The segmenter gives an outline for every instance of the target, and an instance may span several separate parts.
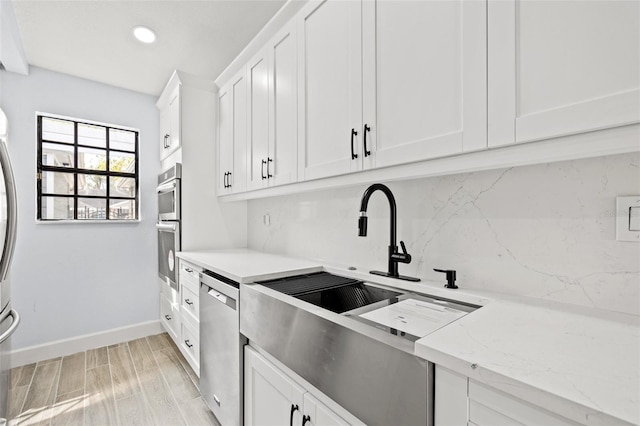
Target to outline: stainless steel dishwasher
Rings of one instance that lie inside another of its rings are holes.
[[[200,275],[200,391],[205,401],[220,423],[225,426],[242,425],[242,348],[247,340],[239,334],[239,284],[212,272],[204,270]]]

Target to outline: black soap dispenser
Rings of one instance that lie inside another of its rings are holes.
[[[434,269],[434,271],[439,272],[447,274],[446,275],[447,284],[443,287],[450,289],[458,289],[458,287],[455,283],[456,279],[456,270],[448,270]]]

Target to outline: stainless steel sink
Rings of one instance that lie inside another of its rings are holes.
[[[240,330],[250,343],[263,349],[368,425],[433,425],[433,364],[414,355],[414,342],[418,337],[363,318],[361,314],[412,298],[427,297],[338,276],[332,284],[324,287],[320,276],[314,274],[306,286],[298,287],[294,277],[276,285],[272,282],[260,284],[241,285],[240,294]]]

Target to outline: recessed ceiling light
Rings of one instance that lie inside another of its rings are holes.
[[[133,33],[137,40],[141,42],[149,44],[154,42],[156,38],[155,34],[150,28],[143,26],[137,26],[133,28]]]

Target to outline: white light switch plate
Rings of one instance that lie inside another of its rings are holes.
[[[640,196],[626,196],[622,197],[616,197],[616,239],[619,241],[631,241],[640,242],[640,230],[639,229],[640,217],[637,216],[640,214]]]

